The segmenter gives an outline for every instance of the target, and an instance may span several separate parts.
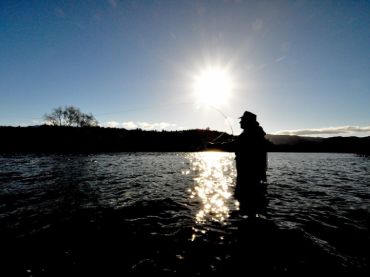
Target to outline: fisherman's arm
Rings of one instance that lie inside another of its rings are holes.
[[[207,143],[207,149],[212,150],[220,150],[230,152],[235,152],[236,147],[237,143],[237,142],[235,139],[234,141],[219,143],[213,143],[211,142]]]

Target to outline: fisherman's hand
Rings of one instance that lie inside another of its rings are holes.
[[[206,144],[206,148],[214,148],[215,146],[215,144],[211,142],[207,142]]]

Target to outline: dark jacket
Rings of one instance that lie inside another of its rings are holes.
[[[240,135],[236,141],[235,153],[236,157],[236,165],[238,177],[238,181],[266,181],[267,159],[267,142],[264,137],[266,134],[260,126],[256,126],[255,128],[245,131]]]
[[[256,125],[249,128],[241,133],[236,140],[227,143],[215,144],[215,147],[223,150],[235,152],[237,175],[237,182],[255,182],[266,181],[267,159],[267,141],[265,138],[266,133],[256,122]]]

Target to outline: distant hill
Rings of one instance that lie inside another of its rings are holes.
[[[351,153],[370,154],[370,137],[365,137],[361,138],[357,137],[333,137],[329,138],[311,137],[292,136],[282,135],[266,135],[266,137],[273,145],[271,151],[292,152],[330,152],[347,153]]]
[[[0,153],[28,152],[33,153],[49,153],[60,152],[64,153],[68,152],[77,153],[106,152],[133,151],[200,151],[205,150],[206,143],[212,141],[223,142],[235,139],[235,137],[228,134],[216,131],[199,129],[179,131],[144,131],[139,129],[131,130],[113,128],[91,127],[77,127],[49,126],[43,125],[41,126],[19,127],[0,127]],[[265,135],[270,142],[268,151],[277,152],[324,152],[357,153],[370,155],[370,137],[358,138],[360,137],[334,137],[330,138],[308,137],[277,135]]]
[[[300,136],[280,135],[272,135],[268,134],[267,133],[266,138],[275,145],[295,145],[300,143],[313,142],[321,142],[326,139],[323,138],[317,137],[304,137]]]

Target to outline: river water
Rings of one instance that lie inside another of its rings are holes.
[[[269,153],[267,190],[259,217],[255,219],[249,218],[239,211],[239,203],[232,197],[236,173],[233,153],[198,152],[194,153],[124,153],[77,155],[0,155],[0,215],[1,271],[7,275],[40,276],[56,276],[118,273],[132,275],[145,273],[167,275],[189,275],[234,274],[241,272],[280,273],[284,274],[327,273],[345,272],[360,275],[369,274],[370,238],[370,158],[349,154],[287,153]]]

